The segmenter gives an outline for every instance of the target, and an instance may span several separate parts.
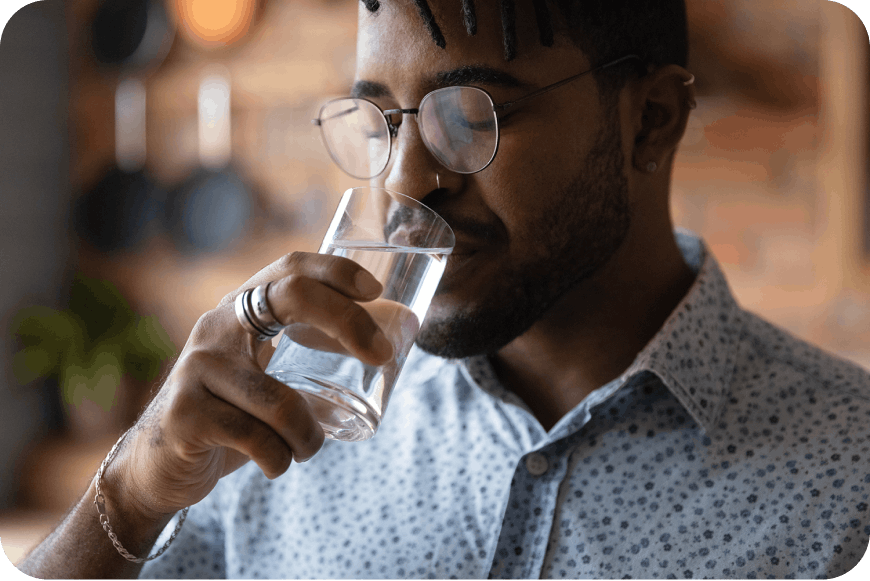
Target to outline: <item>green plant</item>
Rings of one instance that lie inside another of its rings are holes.
[[[60,386],[63,401],[78,406],[84,398],[90,399],[107,411],[112,407],[118,385],[125,373],[138,380],[151,381],[159,374],[162,362],[174,354],[177,350],[156,318],[136,314],[114,285],[108,282],[89,278],[79,275],[73,280],[68,308],[59,310],[43,306],[26,307],[17,313],[13,321],[13,327],[22,347],[13,358],[13,371],[19,383],[26,384],[41,378],[55,378]]]

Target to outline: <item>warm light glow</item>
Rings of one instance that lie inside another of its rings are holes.
[[[239,22],[241,14],[241,4],[235,0],[192,0],[190,7],[191,9],[191,17],[196,24],[209,31],[215,32],[227,30]]]
[[[226,45],[238,40],[246,34],[252,22],[257,5],[257,0],[176,0],[179,19],[183,29],[196,40],[206,45]]]

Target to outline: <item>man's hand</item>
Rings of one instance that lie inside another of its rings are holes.
[[[351,355],[376,366],[392,357],[392,348],[367,311],[357,303],[375,299],[383,288],[367,271],[344,257],[295,252],[267,267],[222,301],[220,305],[200,318],[166,383],[129,434],[127,441],[107,470],[106,478],[116,483],[112,488],[125,491],[125,499],[146,517],[158,518],[204,499],[220,478],[234,471],[250,459],[257,463],[267,477],[274,478],[284,473],[294,459],[299,462],[310,459],[323,445],[324,434],[301,395],[265,374],[263,369],[273,350],[270,343],[257,341],[240,326],[233,308],[234,298],[245,289],[272,281],[267,300],[281,324],[306,323],[338,341]]]
[[[309,460],[322,446],[325,435],[301,395],[266,375],[263,370],[273,350],[269,342],[258,342],[239,325],[232,301],[242,291],[273,280],[267,297],[273,312],[282,324],[306,323],[337,341],[349,354],[375,366],[390,360],[394,350],[367,311],[358,304],[376,299],[383,288],[367,271],[347,258],[295,252],[265,268],[198,321],[168,379],[132,429],[104,474],[103,490],[111,524],[125,549],[143,558],[174,513],[203,499],[221,478],[253,459],[270,479],[284,473],[294,461]],[[136,577],[141,567],[120,557],[100,525],[93,504],[95,482],[58,528],[18,565],[21,570],[38,578],[113,578]]]

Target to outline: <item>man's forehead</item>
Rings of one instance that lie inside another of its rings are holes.
[[[432,5],[439,31],[447,41],[445,49],[437,46],[413,0],[383,0],[377,12],[371,13],[360,3],[358,23],[358,58],[379,61],[393,60],[414,61],[418,66],[430,63],[448,64],[447,61],[463,54],[473,52],[478,61],[494,64],[501,64],[501,33],[492,26],[478,26],[476,34],[472,36],[468,35],[458,10],[443,14],[436,3]]]
[[[534,83],[538,72],[543,80],[553,77],[543,69],[561,68],[553,63],[561,63],[564,69],[571,74],[578,73],[586,61],[582,54],[567,38],[558,38],[551,48],[540,45],[536,27],[526,19],[517,18],[517,34],[520,46],[517,59],[509,62],[504,59],[503,38],[499,11],[488,3],[476,2],[477,14],[476,34],[468,35],[458,2],[451,2],[447,12],[441,4],[430,1],[434,15],[446,41],[445,49],[438,47],[412,0],[382,0],[378,12],[372,13],[360,2],[357,53],[357,80],[375,81],[395,79],[414,80],[433,87],[457,84],[491,84],[505,86],[521,86]]]

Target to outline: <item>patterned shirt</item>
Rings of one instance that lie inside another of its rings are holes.
[[[194,507],[171,549],[143,569],[142,577],[411,578],[663,577],[676,578],[833,578],[851,569],[865,553],[870,532],[870,377],[865,370],[826,354],[738,307],[716,262],[697,238],[678,232],[680,248],[697,277],[688,294],[623,375],[593,392],[547,432],[520,399],[500,385],[486,359],[443,360],[413,349],[377,436],[363,443],[327,442],[317,456],[269,482],[252,462],[221,481],[208,497]]]

